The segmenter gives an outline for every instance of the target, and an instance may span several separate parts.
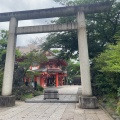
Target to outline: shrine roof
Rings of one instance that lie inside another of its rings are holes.
[[[39,72],[47,72],[47,68],[42,68],[38,69],[34,70],[34,71]]]
[[[46,64],[55,63],[60,64],[62,66],[67,66],[68,65],[66,61],[62,59],[59,59],[57,55],[56,55],[50,50],[46,50],[48,51],[43,51],[42,54],[44,54],[47,58],[48,60],[49,61],[41,64]]]
[[[54,59],[58,59],[57,58],[56,56],[46,56],[48,60]]]
[[[49,69],[47,70],[49,74],[51,72],[57,73],[58,72],[64,72],[60,69]]]

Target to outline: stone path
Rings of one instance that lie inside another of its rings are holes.
[[[27,103],[51,103],[49,102],[56,103],[77,103],[78,101],[77,97],[76,99],[76,95],[78,88],[81,86],[67,86],[65,87],[61,86],[57,88],[59,95],[59,100],[55,99],[48,99],[44,100],[44,95],[42,95],[35,97],[31,99],[26,100]],[[53,87],[49,87],[51,88],[46,88],[47,90],[50,89],[57,89]]]
[[[80,109],[78,103],[32,103],[16,102],[16,106],[7,108],[0,108],[0,120],[112,120],[108,114],[101,109]],[[66,86],[62,88],[58,88],[61,89],[61,94],[65,89],[65,93],[69,94],[68,90],[70,90],[70,92],[76,92],[72,90],[76,90],[74,89],[78,88],[78,86],[74,86],[68,87],[70,86]]]

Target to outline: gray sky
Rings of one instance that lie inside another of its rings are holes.
[[[57,3],[56,3],[52,0],[0,0],[0,13],[9,12],[20,11],[27,10],[42,9],[55,7],[59,7],[61,6]],[[29,40],[34,40],[34,39],[43,37],[43,38],[48,34],[46,33],[39,34],[23,35],[18,35],[17,38],[17,46],[24,46],[28,44],[29,44]],[[51,18],[51,19],[47,19],[31,20],[19,21],[18,26],[31,26],[38,25],[49,24],[51,20],[52,19],[57,19],[55,18]],[[3,29],[8,30],[9,26],[9,22],[0,22],[0,30]]]

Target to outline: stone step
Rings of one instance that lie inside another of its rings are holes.
[[[80,101],[76,100],[58,100],[48,99],[46,100],[26,100],[25,103],[78,103]]]

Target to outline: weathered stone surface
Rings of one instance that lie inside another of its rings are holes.
[[[79,102],[80,108],[87,109],[93,109],[98,108],[97,102],[97,98],[93,96],[87,97],[89,96],[80,96],[79,98]]]
[[[107,113],[100,108],[98,109],[83,109],[79,108],[78,103],[27,103],[21,102],[16,101],[16,105],[13,107],[5,108],[7,107],[0,107],[0,120],[113,120]],[[59,93],[76,94],[74,93],[78,94],[77,93],[78,86],[76,85],[72,85],[70,86],[63,86],[58,87],[58,88]],[[38,99],[41,97],[39,96],[34,98],[32,99]],[[65,99],[65,95],[63,98]],[[42,98],[43,100],[43,97]]]
[[[59,99],[58,90],[52,90],[54,89],[50,90],[44,90],[44,99]]]
[[[56,8],[42,9],[36,10],[22,11],[12,12],[4,13],[0,13],[0,22],[7,21],[9,21],[11,17],[15,17],[17,20],[21,20],[36,19],[45,18],[56,17],[60,17],[76,15],[78,10],[80,11],[84,11],[86,13],[95,13],[103,11],[105,11],[109,10],[109,9],[111,6],[111,2],[99,2],[101,3],[97,2],[99,3],[89,4],[85,4],[77,6],[73,6],[63,7]]]
[[[82,95],[87,96],[92,96],[91,80],[90,75],[90,70],[89,57],[88,50],[87,35],[86,25],[85,18],[85,14],[82,12],[78,12],[77,18],[78,28],[78,41],[79,55],[79,59],[81,64],[80,65],[81,80],[82,88]]]
[[[11,107],[15,105],[15,95],[10,95],[12,96],[0,96],[0,106],[5,107]]]
[[[17,35],[22,34],[28,34],[39,33],[54,32],[62,31],[75,30],[77,29],[77,23],[68,23],[66,24],[58,24],[44,25],[35,26],[21,27],[16,28],[16,34],[19,34]]]
[[[2,90],[2,95],[5,96],[10,96],[12,93],[13,77],[14,69],[15,56],[16,42],[16,36],[17,38],[15,31],[18,24],[18,20],[17,22],[16,18],[13,17],[10,19],[9,32],[7,46],[6,59],[4,71],[3,81]]]

